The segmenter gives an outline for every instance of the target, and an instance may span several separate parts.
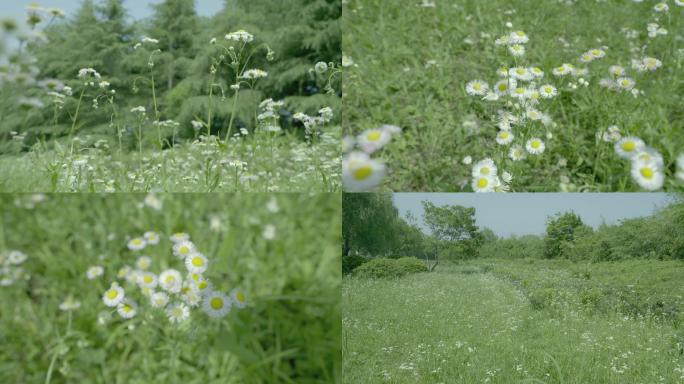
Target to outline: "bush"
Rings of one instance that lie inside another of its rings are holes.
[[[408,274],[423,272],[427,272],[427,268],[424,262],[414,257],[404,257],[399,259],[379,258],[371,260],[355,269],[354,274],[356,276],[371,278],[394,278],[404,276]]]
[[[342,266],[343,274],[347,275],[353,272],[357,268],[370,260],[360,255],[350,255],[342,257]]]

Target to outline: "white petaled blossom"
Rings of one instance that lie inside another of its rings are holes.
[[[328,69],[328,65],[326,62],[320,61],[315,64],[314,68],[317,73],[325,73]]]
[[[479,161],[473,165],[472,170],[472,177],[482,176],[491,177],[496,176],[498,171],[497,166],[491,158],[486,158]]]
[[[130,110],[131,113],[136,113],[145,114],[146,112],[146,108],[143,106],[137,106],[139,107],[135,107]]]
[[[174,269],[170,269],[162,272],[159,277],[159,283],[162,289],[168,292],[173,293],[180,293],[182,286],[182,278],[181,273]]]
[[[267,240],[272,240],[275,238],[276,232],[276,228],[273,224],[269,224],[264,227],[264,229],[262,233],[262,237]]]
[[[542,98],[552,98],[556,96],[557,94],[557,90],[554,86],[549,84],[546,84],[539,87],[539,91]]]
[[[373,129],[367,130],[360,134],[357,138],[357,142],[363,151],[370,154],[380,149],[390,142],[391,138],[391,133],[387,130],[379,128],[380,129]]]
[[[89,280],[92,280],[97,278],[103,275],[105,269],[101,266],[92,266],[87,270],[86,275]]]
[[[127,247],[131,250],[137,251],[140,250],[144,249],[146,246],[146,240],[142,237],[137,237],[132,239],[128,242]]]
[[[84,68],[79,70],[78,74],[78,78],[82,79],[87,78],[91,76],[97,79],[101,79],[101,76],[95,69],[91,68]]]
[[[630,159],[636,154],[642,151],[645,147],[645,143],[640,138],[636,137],[624,137],[616,142],[614,147],[617,154],[621,157],[626,159]]]
[[[526,155],[524,148],[518,145],[514,145],[509,151],[509,158],[514,161],[519,161],[525,159]]]
[[[242,291],[236,288],[231,291],[231,297],[233,305],[235,305],[238,309],[242,309],[246,307],[246,297]]]
[[[541,139],[537,138],[530,138],[526,143],[526,148],[527,152],[534,155],[538,155],[543,153],[545,149],[545,145],[543,141]]]
[[[252,42],[254,38],[254,36],[246,31],[242,30],[237,30],[239,31],[232,32],[226,35],[225,34],[225,39],[235,41],[247,43]]]
[[[509,43],[512,44],[524,44],[528,42],[529,38],[525,32],[521,31],[514,31],[509,34],[508,39]]]
[[[176,303],[169,306],[166,311],[168,317],[170,322],[175,323],[179,323],[184,321],[188,319],[190,314],[189,308],[186,304],[182,303]]]
[[[145,36],[141,39],[142,44],[158,44],[159,42],[159,40]]]
[[[147,256],[140,256],[136,262],[136,267],[141,270],[148,270],[151,265],[151,258]]]
[[[133,300],[125,299],[117,305],[117,311],[121,317],[125,319],[129,319],[133,317],[137,314],[137,305]]]
[[[466,91],[469,95],[478,96],[482,96],[486,95],[489,88],[488,84],[486,82],[479,80],[474,80],[466,83]]]
[[[125,290],[116,283],[112,283],[110,287],[103,295],[103,301],[106,306],[111,307],[115,307],[122,302],[125,297]]]
[[[210,316],[215,318],[222,317],[226,315],[230,312],[232,301],[224,294],[218,291],[214,291],[206,295],[203,301],[203,308],[206,313]]]
[[[160,238],[160,237],[156,232],[152,231],[146,231],[143,236],[147,244],[154,245],[159,244]]]
[[[342,176],[345,189],[350,192],[356,192],[367,191],[373,189],[379,185],[385,177],[386,169],[385,165],[381,162],[373,159],[366,153],[358,151],[353,151],[342,158]]]
[[[158,280],[157,276],[153,273],[149,272],[144,272],[139,274],[138,275],[138,283],[141,287],[152,288],[156,288],[158,284]]]
[[[632,162],[631,173],[632,177],[641,188],[651,191],[661,189],[664,183],[664,175],[658,163],[654,161],[645,161],[638,159],[635,157]]]
[[[496,137],[496,142],[501,145],[507,145],[511,143],[514,139],[514,135],[511,131],[501,130],[503,131],[499,131]]]
[[[497,176],[490,176],[480,175],[478,176],[474,176],[472,182],[472,187],[473,191],[479,193],[483,193],[494,192],[495,188],[497,184]]]
[[[185,259],[188,256],[195,252],[196,248],[194,244],[188,240],[184,240],[178,242],[173,245],[173,251],[174,255],[181,259]]]
[[[177,232],[170,236],[170,240],[175,243],[176,243],[189,240],[190,238],[189,234],[182,232]]]
[[[169,296],[164,292],[155,292],[150,296],[150,300],[151,304],[154,308],[163,308],[168,304],[169,300]]]
[[[264,78],[268,76],[268,74],[266,71],[259,69],[250,69],[245,71],[244,71],[242,75],[242,78],[247,79],[253,79]]]
[[[198,252],[195,252],[186,257],[185,262],[186,267],[188,270],[190,272],[198,274],[204,273],[207,269],[208,265],[208,260],[205,256]]]

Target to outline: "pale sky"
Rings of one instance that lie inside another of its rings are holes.
[[[0,17],[12,17],[18,19],[23,19],[25,15],[25,7],[31,4],[35,3],[47,8],[55,7],[63,9],[67,13],[67,17],[71,16],[80,8],[81,0],[0,0]],[[124,5],[128,8],[129,16],[135,19],[141,19],[150,16],[152,13],[150,6],[151,4],[160,3],[164,0],[124,0]],[[212,16],[223,8],[224,0],[195,0],[197,13],[204,16]],[[100,2],[95,0],[95,4]]]
[[[594,193],[590,194],[570,193],[522,193],[498,194],[455,193],[451,194],[439,193],[395,193],[393,199],[395,205],[403,218],[409,210],[417,218],[420,225],[427,231],[422,221],[423,211],[421,201],[428,200],[439,206],[444,205],[458,205],[476,208],[476,219],[478,226],[491,228],[497,235],[507,237],[511,235],[544,234],[547,217],[559,212],[573,211],[581,217],[584,223],[596,228],[603,222],[616,225],[621,219],[649,216],[672,201],[673,197],[663,193]]]

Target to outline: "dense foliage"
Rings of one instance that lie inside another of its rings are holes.
[[[354,275],[356,276],[368,278],[392,278],[401,277],[413,273],[426,272],[428,269],[425,263],[419,259],[412,257],[403,257],[398,259],[386,258],[376,258],[365,263],[354,270]]]

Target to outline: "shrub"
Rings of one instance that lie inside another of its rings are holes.
[[[347,275],[353,272],[357,268],[369,260],[365,257],[358,255],[350,255],[342,257],[342,266],[343,274]]]
[[[419,259],[411,257],[404,257],[399,259],[379,258],[371,260],[355,269],[354,275],[369,278],[394,278],[403,276],[409,274],[428,271],[426,265]]]

